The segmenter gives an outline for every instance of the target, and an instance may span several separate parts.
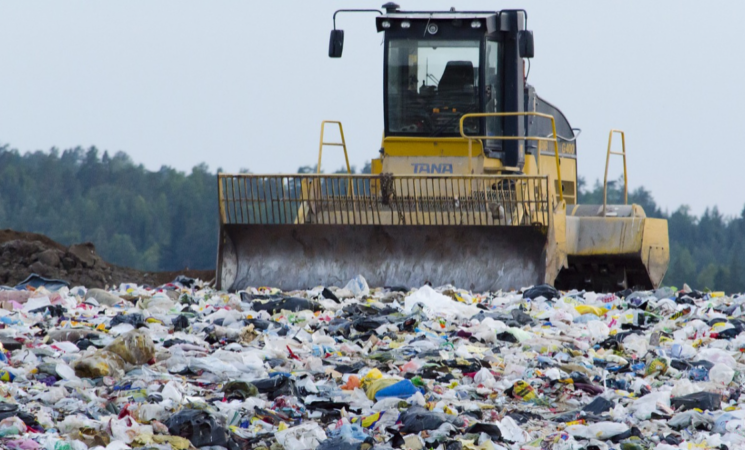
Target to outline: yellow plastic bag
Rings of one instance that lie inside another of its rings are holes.
[[[513,396],[519,398],[523,400],[528,401],[535,399],[536,395],[531,385],[526,382],[522,380],[517,380],[513,385]]]
[[[363,378],[362,380],[363,384],[378,380],[383,378],[383,374],[381,373],[379,369],[375,368],[367,373]]]
[[[372,414],[368,416],[358,417],[353,418],[349,421],[352,423],[360,423],[361,426],[368,429],[373,427],[380,419],[384,415],[384,411]]]
[[[376,380],[372,382],[365,387],[365,391],[367,396],[370,400],[375,400],[375,396],[377,392],[400,381],[400,380],[389,378],[387,379],[382,379]]]
[[[575,310],[582,315],[587,314],[593,314],[597,316],[601,317],[609,311],[607,309],[588,305],[575,305]]]

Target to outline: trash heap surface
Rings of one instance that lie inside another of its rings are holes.
[[[368,449],[745,449],[745,408],[741,403],[745,344],[744,297],[666,288],[651,292],[559,292],[545,285],[514,292],[473,293],[456,287],[370,288],[361,276],[342,287],[320,287],[305,291],[284,292],[266,287],[235,293],[218,292],[199,280],[183,277],[157,288],[125,284],[109,290],[70,287],[40,278],[23,289],[0,289],[0,380],[0,447],[10,449],[287,449],[349,450]]]

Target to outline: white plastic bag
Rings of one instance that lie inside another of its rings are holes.
[[[710,369],[709,373],[709,377],[712,382],[722,385],[726,385],[730,383],[733,379],[736,371],[729,366],[725,364],[721,363],[717,363]]]
[[[695,385],[687,379],[684,378],[679,380],[675,380],[673,388],[671,392],[671,397],[679,397],[695,393],[702,391],[702,389]]]
[[[365,279],[362,275],[358,275],[347,283],[347,285],[343,288],[351,292],[356,296],[365,296],[369,295],[370,291],[369,287]]]
[[[604,340],[608,337],[610,333],[610,329],[606,324],[598,320],[594,320],[596,321],[591,321],[586,324],[587,329],[591,337],[593,342],[599,342]]]
[[[578,436],[587,439],[591,439],[606,440],[623,433],[629,430],[629,428],[625,423],[607,422],[599,422],[588,426],[582,425],[573,425],[566,428],[567,433],[573,436]]]
[[[474,385],[482,385],[489,388],[493,388],[496,384],[496,380],[489,370],[485,368],[481,368],[474,376]]]
[[[461,318],[466,318],[474,316],[480,311],[477,307],[468,305],[452,300],[451,298],[437,292],[429,286],[423,286],[415,292],[408,296],[404,302],[404,308],[407,313],[411,312],[417,304],[421,304],[425,307],[425,312],[431,317],[447,316]]]
[[[327,439],[326,432],[316,423],[310,422],[275,433],[276,440],[287,450],[296,450],[315,449],[320,443]]]
[[[523,430],[520,427],[510,416],[506,416],[497,424],[504,439],[510,441],[521,444],[527,441],[530,436]]]
[[[715,364],[719,363],[724,364],[731,368],[736,368],[737,364],[734,358],[730,352],[723,350],[715,348],[706,348],[700,350],[697,356],[699,360],[704,360],[709,361]]]

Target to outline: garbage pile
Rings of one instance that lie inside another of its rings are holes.
[[[0,448],[29,450],[146,449],[382,450],[387,449],[489,450],[494,449],[745,449],[745,398],[742,394],[745,343],[744,296],[664,288],[654,291],[601,294],[590,292],[559,292],[547,285],[516,292],[473,293],[453,286],[370,288],[360,275],[345,286],[287,292],[261,287],[236,293],[218,292],[200,280],[183,277],[157,288],[124,283],[111,290],[47,284],[0,290]]]
[[[66,285],[72,283],[89,287],[103,288],[107,285],[117,285],[122,282],[133,282],[141,284],[156,284],[165,283],[173,279],[178,274],[166,272],[144,272],[108,263],[97,254],[95,246],[89,242],[65,246],[41,234],[17,231],[6,229],[0,231],[0,284],[24,288],[30,279],[34,279],[40,276],[53,279],[62,279],[57,282]],[[186,274],[193,277],[211,278],[215,271],[206,271],[186,270]]]

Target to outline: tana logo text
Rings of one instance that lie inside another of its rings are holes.
[[[434,163],[430,164],[426,163],[412,163],[414,174],[439,174],[448,173],[453,174],[453,165],[450,163],[439,163],[441,164]]]

